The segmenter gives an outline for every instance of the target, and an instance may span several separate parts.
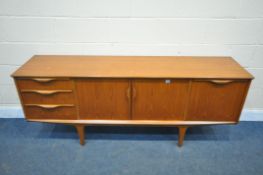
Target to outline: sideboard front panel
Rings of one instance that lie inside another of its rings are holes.
[[[237,121],[246,95],[247,89],[249,85],[249,81],[235,80],[237,81],[228,80],[230,81],[224,80],[215,80],[207,81],[194,81],[192,82],[190,99],[189,100],[187,115],[186,120],[203,121]]]
[[[76,84],[76,88],[78,101],[79,105],[79,119],[109,119],[122,120],[126,120],[130,119],[130,92],[131,94],[130,85],[130,80],[120,79],[103,79],[97,78],[99,79],[75,79]]]
[[[137,120],[183,120],[187,102],[187,98],[189,94],[189,80],[164,79],[136,79],[138,80],[133,80],[132,84],[133,88],[132,115],[132,119]]]

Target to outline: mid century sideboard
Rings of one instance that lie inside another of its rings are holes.
[[[186,57],[164,56],[90,56],[36,55],[12,74],[14,78],[25,116],[28,121],[54,123],[70,124],[76,127],[80,140],[80,144],[84,144],[85,133],[84,129],[86,125],[148,125],[175,126],[179,128],[178,146],[182,145],[187,128],[194,125],[237,124],[242,110],[251,81],[254,77],[244,69],[233,59],[229,57]]]

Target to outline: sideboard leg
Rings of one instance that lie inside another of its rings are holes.
[[[83,125],[75,125],[77,132],[79,136],[81,146],[82,145],[86,144],[85,143],[85,126]]]
[[[188,127],[186,126],[180,126],[178,127],[179,131],[178,145],[180,148],[183,144],[184,139],[186,131]]]

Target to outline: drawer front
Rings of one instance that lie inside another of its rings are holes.
[[[74,105],[65,106],[61,105],[45,105],[25,104],[24,107],[25,113],[27,117],[27,118],[32,119],[77,119],[77,116],[76,109]]]
[[[191,94],[189,100],[188,108],[187,113],[186,120],[203,121],[238,121],[241,110],[247,91],[250,81],[236,80],[211,80],[207,81],[193,81],[191,88]]]
[[[72,90],[74,87],[73,81],[69,79],[63,79],[45,78],[28,78],[26,79],[16,79],[16,81],[17,85],[20,90],[32,89],[37,90]]]
[[[20,93],[21,93],[22,101],[26,104],[75,104],[75,100],[74,95],[72,90],[21,90]]]

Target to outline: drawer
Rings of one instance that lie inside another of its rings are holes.
[[[73,90],[20,90],[23,103],[28,104],[75,104],[75,100],[73,92]]]
[[[44,90],[68,90],[66,89],[72,90],[74,86],[73,81],[69,79],[55,78],[23,78],[21,79],[16,79],[17,87],[21,90],[29,89]]]
[[[77,115],[75,105],[71,104],[48,105],[40,104],[25,104],[24,107],[25,113],[27,118],[32,119],[77,119]]]

